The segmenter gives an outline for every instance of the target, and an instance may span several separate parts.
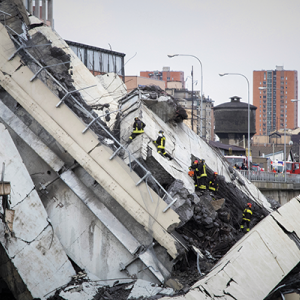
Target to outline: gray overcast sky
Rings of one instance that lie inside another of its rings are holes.
[[[247,82],[242,76],[232,76],[220,77],[218,73],[241,73],[249,79],[250,85],[250,103],[252,103],[252,86],[253,70],[274,70],[278,64],[288,70],[300,70],[300,60],[299,56],[300,44],[299,38],[300,30],[300,0],[172,0],[105,0],[56,0],[54,4],[54,10],[55,28],[62,38],[108,49],[110,44],[114,51],[125,53],[125,62],[137,53],[125,66],[126,75],[139,75],[139,71],[146,70],[161,70],[165,66],[169,66],[171,70],[184,71],[185,78],[190,75],[192,64],[194,68],[194,78],[200,82],[194,88],[199,91],[201,75],[199,62],[193,57],[180,57],[168,58],[167,54],[179,53],[195,55],[201,60],[203,67],[203,92],[215,101],[215,105],[229,101],[229,97],[236,95],[242,97],[242,101],[247,102]],[[187,84],[190,90],[192,81],[188,79]]]

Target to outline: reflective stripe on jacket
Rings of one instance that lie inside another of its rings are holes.
[[[166,138],[163,136],[158,136],[157,140],[153,143],[155,143],[159,146],[156,147],[160,149],[165,149],[165,142]]]
[[[134,131],[133,129],[133,133],[142,133],[145,131],[143,130],[146,125],[142,122],[143,121],[138,120],[134,122],[133,127]]]
[[[248,208],[248,207],[244,209],[243,216],[243,220],[251,222],[250,221],[252,215],[252,212],[250,208]]]
[[[203,168],[203,172],[200,177],[207,177],[206,170],[206,166],[204,163]]]
[[[198,165],[200,177],[199,175],[197,178],[206,177],[207,177],[206,169],[206,165],[202,163],[198,164]]]
[[[215,178],[214,178],[210,180],[209,183],[209,189],[213,191],[218,191],[219,186],[218,183],[217,179]]]

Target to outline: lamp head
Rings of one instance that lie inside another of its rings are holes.
[[[179,55],[177,54],[170,54],[166,56],[170,57],[168,58],[172,58]]]
[[[264,87],[258,87],[259,90],[266,90],[268,88]]]
[[[227,73],[223,73],[219,74],[219,76],[225,76],[229,74]]]

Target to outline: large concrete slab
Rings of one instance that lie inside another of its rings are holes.
[[[47,193],[41,192],[42,196],[47,212],[51,218],[54,229],[66,251],[67,255],[78,265],[83,269],[90,271],[97,275],[102,280],[110,277],[115,278],[123,276],[120,270],[120,264],[125,264],[135,257],[137,251],[146,246],[139,243],[136,239],[128,230],[105,206],[101,201],[76,175],[72,170],[64,170],[59,176],[62,182],[57,179],[50,179],[46,182],[42,183],[44,179],[40,177],[38,186]],[[56,172],[60,171],[65,163],[49,148],[0,100],[0,119],[14,131],[29,147],[32,151],[26,151],[27,155],[24,155],[24,146],[17,144],[19,150],[25,159],[32,174],[41,174],[49,172],[48,167],[39,160],[41,159],[52,168]],[[162,283],[169,274],[165,267],[160,263],[148,248],[137,256],[145,265],[133,263],[129,268],[131,273],[143,278],[147,278],[151,281],[158,281]],[[89,236],[89,242],[82,243],[74,242],[74,240],[84,240],[85,236]],[[28,163],[29,159],[35,161],[35,167]],[[138,272],[147,267],[149,271],[140,273]],[[113,253],[114,259],[105,253]],[[103,262],[109,262],[104,265],[108,267],[103,269]],[[100,233],[96,230],[91,228],[98,228],[102,231]],[[156,278],[148,275],[151,271]],[[78,229],[78,220],[80,219],[80,226]],[[110,249],[108,252],[101,249]],[[82,255],[86,252],[91,255]],[[54,184],[55,188],[49,187]],[[94,248],[101,245],[99,249]],[[37,158],[33,152],[39,156]],[[70,236],[75,236],[71,240]],[[44,199],[52,199],[49,201]],[[74,219],[74,215],[78,216]],[[118,244],[121,243],[124,247]]]
[[[299,217],[300,209],[300,197],[296,197],[263,220],[238,242],[231,249],[210,272],[202,279],[197,282],[186,295],[176,298],[177,300],[190,299],[243,299],[247,300],[260,299],[264,299],[274,288],[300,261],[300,241],[299,243],[300,231]],[[172,298],[162,298],[166,300]]]
[[[236,171],[237,178],[233,181],[231,179],[231,174],[228,168],[228,164],[220,153],[216,151],[207,143],[187,127],[184,123],[180,123],[175,126],[171,123],[166,123],[161,119],[150,109],[143,104],[143,98],[144,96],[142,91],[137,91],[126,98],[120,100],[122,111],[125,111],[121,124],[121,137],[126,142],[131,133],[134,117],[139,116],[146,125],[145,132],[138,141],[134,140],[129,146],[131,152],[136,153],[136,157],[140,157],[145,160],[147,159],[147,151],[151,150],[151,155],[163,169],[167,172],[174,178],[182,180],[190,193],[194,193],[194,182],[188,175],[189,168],[192,156],[205,159],[207,165],[214,171],[223,176],[227,182],[232,182],[236,187],[242,191],[251,199],[259,205],[265,208],[269,211],[272,211],[269,203],[266,198],[253,183]],[[155,145],[151,142],[156,139],[160,129],[164,130],[164,134],[166,138],[166,150],[175,160],[169,161],[158,154]],[[240,184],[238,177],[244,181],[244,185]]]
[[[63,104],[57,108],[56,106],[60,100],[45,84],[38,79],[30,83],[33,74],[27,66],[20,65],[20,60],[17,54],[12,60],[8,61],[9,55],[8,50],[0,45],[0,65],[1,69],[0,82],[4,89],[30,113],[58,142],[62,147],[72,155],[74,159],[110,193],[112,197],[118,201],[137,221],[145,227],[161,245],[165,247],[170,255],[174,258],[178,256],[180,245],[167,231],[179,223],[179,218],[177,214],[170,209],[164,214],[161,213],[165,203],[161,198],[148,188],[146,184],[142,182],[137,188],[135,185],[138,181],[138,176],[130,171],[129,167],[120,159],[108,160],[108,156],[112,154],[111,150],[104,146],[98,147],[98,137],[89,129],[84,135],[82,133],[86,126],[67,106]],[[10,44],[10,52],[13,52],[14,46],[7,35],[4,31],[4,27],[0,25],[0,32],[2,32],[3,42],[6,46]],[[19,67],[13,69],[12,64]]]
[[[35,189],[35,187],[9,134],[7,129],[0,123],[0,138],[1,142],[0,153],[0,164],[5,163],[5,179],[11,182],[12,191],[11,196],[11,207],[15,212],[15,216],[13,224],[13,232],[5,239],[5,227],[2,221],[0,223],[0,242],[8,257],[13,267],[17,272],[23,282],[27,287],[28,292],[35,298],[45,299],[44,295],[52,291],[58,286],[68,283],[75,272],[62,246],[54,232],[46,211]],[[18,296],[18,288],[14,283],[14,278],[8,275],[3,277],[14,294]],[[5,273],[2,267],[2,274]]]

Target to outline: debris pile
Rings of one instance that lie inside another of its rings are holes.
[[[267,286],[270,291],[296,263],[298,240],[296,224],[280,219],[284,214],[286,219],[300,208],[295,204],[278,214],[272,210],[280,207],[273,201],[268,201],[252,183],[227,165],[223,157],[181,122],[187,118],[186,111],[170,96],[156,86],[138,88],[124,96],[124,86],[118,83],[119,77],[112,74],[97,78],[90,73],[59,36],[33,16],[28,18],[7,0],[0,3],[0,9],[13,15],[8,25],[0,27],[0,85],[0,132],[7,149],[0,149],[0,159],[8,162],[8,177],[13,187],[12,206],[17,212],[12,228],[18,234],[5,236],[6,220],[0,220],[2,261],[17,274],[21,286],[28,295],[54,300],[159,299],[166,296],[183,295],[193,289],[194,284],[202,285],[199,291],[212,298],[231,294],[225,290],[236,288],[237,295],[243,287],[231,284],[234,278],[227,280],[227,271],[236,261],[241,264],[251,249],[259,243],[262,255],[269,255],[261,236],[268,240],[268,245],[275,243],[264,230],[270,228],[281,235],[280,242],[284,241],[295,254],[284,271],[278,268],[276,280]],[[211,194],[207,188],[195,191],[195,183],[188,173],[190,165],[196,160],[205,159],[207,178],[206,185],[216,171],[219,175],[219,191]],[[206,292],[215,285],[208,287],[201,280],[205,278],[218,281],[213,270],[224,271],[224,291]],[[240,228],[244,207],[251,202],[253,210],[250,227],[258,228],[246,235]],[[137,117],[146,124],[145,130],[129,143],[133,122]],[[1,275],[16,297],[20,297],[20,289],[0,270]],[[28,272],[27,265],[22,260],[32,255],[33,272]],[[164,144],[159,147],[154,142],[162,130]],[[45,278],[44,270],[52,261],[56,261]],[[21,35],[12,33],[11,26]],[[286,285],[290,286],[292,281],[287,278]],[[298,282],[298,276],[291,273],[294,279]],[[29,25],[26,32],[22,23]],[[46,263],[41,268],[44,256]],[[58,282],[65,284],[59,288]]]

